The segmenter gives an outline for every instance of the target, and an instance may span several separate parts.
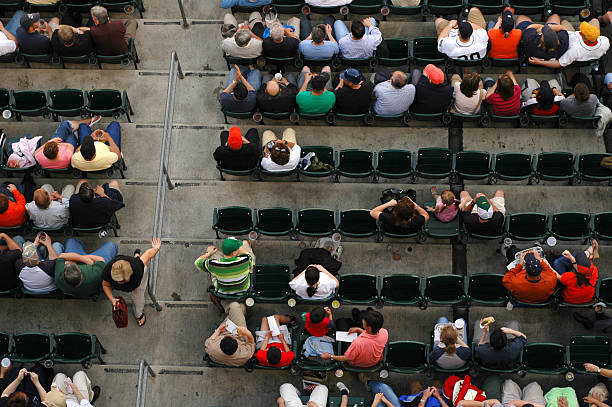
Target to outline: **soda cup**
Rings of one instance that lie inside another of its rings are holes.
[[[384,369],[382,370],[381,370],[379,374],[380,376],[380,378],[385,379],[389,376],[389,374],[388,370]]]
[[[344,373],[342,369],[337,369],[335,372],[335,376],[338,378],[342,378],[344,374]]]
[[[275,74],[274,77],[276,81],[281,81],[282,79],[282,74],[279,72]]]
[[[7,120],[11,118],[12,114],[13,113],[9,110],[7,109],[2,112],[2,114],[3,118]]]
[[[553,247],[551,246],[555,246],[557,242],[557,239],[553,236],[549,236],[546,241],[547,245]]]
[[[332,308],[337,309],[340,307],[340,301],[338,300],[333,300],[331,304],[332,306]]]
[[[3,368],[9,368],[11,365],[11,361],[10,359],[5,357],[1,360],[0,365]]]
[[[247,299],[246,297],[245,303],[248,307],[252,307],[254,305],[255,301],[253,298],[249,297]]]
[[[296,301],[294,298],[289,298],[287,302],[289,307],[293,308],[294,307],[295,307],[297,302]]]

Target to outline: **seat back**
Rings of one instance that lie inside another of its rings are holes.
[[[399,66],[407,64],[409,57],[410,49],[409,43],[407,40],[399,38],[388,38],[385,39],[389,53],[388,57],[379,57],[379,64],[387,66]]]
[[[49,355],[51,348],[51,339],[48,334],[40,333],[23,333],[13,335],[13,350],[11,359],[18,361],[37,361],[43,359]]]
[[[582,238],[589,235],[590,223],[590,215],[586,213],[574,212],[565,212],[563,213],[559,213],[552,215],[551,230],[555,235],[571,238],[581,239]]]
[[[580,371],[584,371],[583,364],[586,363],[591,363],[603,368],[610,366],[610,338],[603,336],[575,336],[570,338],[568,349],[569,353],[569,363],[571,368]]]
[[[376,277],[372,275],[362,274],[347,274],[339,276],[339,285],[338,294],[342,300],[353,302],[372,302],[376,300],[378,294],[376,284]]]
[[[598,294],[597,296],[600,300],[609,305],[612,304],[612,278],[605,278],[600,280],[600,284],[598,290]]]
[[[65,361],[70,360],[78,362],[91,356],[92,344],[92,337],[89,335],[81,333],[63,333],[54,336],[54,354]]]
[[[388,342],[387,351],[385,362],[390,369],[407,370],[417,369],[426,365],[427,363],[426,345],[422,342],[410,341],[398,341],[394,342]]]
[[[373,153],[371,152],[359,150],[342,150],[339,154],[340,157],[338,165],[338,169],[344,173],[353,174],[371,173],[373,170],[373,165],[372,161],[373,157]]]
[[[612,236],[612,212],[605,212],[599,213],[594,215],[593,226],[594,232],[598,234],[599,236],[603,236],[609,238]]]
[[[10,94],[8,90],[3,88],[0,88],[0,108],[4,108],[10,105]]]
[[[543,176],[556,177],[568,177],[572,176],[574,172],[573,167],[573,154],[568,152],[547,152],[538,154],[537,160],[536,171]]]
[[[363,209],[356,209],[352,210],[348,210],[340,212],[340,218],[339,231],[345,235],[358,237],[360,235],[372,235],[376,233],[377,229],[377,224],[375,219],[370,216],[370,211]]]
[[[311,152],[314,152],[318,160],[324,163],[331,165],[332,167],[335,166],[334,159],[334,151],[332,147],[326,146],[305,146],[301,148],[301,157],[307,156],[306,155]]]
[[[564,370],[566,365],[565,354],[565,346],[559,344],[549,343],[531,343],[525,345],[522,352],[522,363],[527,371],[531,371],[548,372],[552,373],[559,370]]]
[[[468,291],[468,295],[471,301],[491,305],[504,303],[507,299],[507,292],[503,284],[503,275],[490,273],[477,273],[469,276]]]
[[[507,153],[499,153],[495,159],[495,172],[499,175],[509,177],[528,177],[531,173],[531,157],[529,154],[509,152]]]
[[[449,148],[422,148],[418,150],[416,168],[420,174],[439,175],[444,175],[450,173],[452,166],[452,155]]]
[[[289,286],[290,276],[290,269],[288,265],[272,264],[269,265],[265,264],[263,265],[256,265],[254,268],[254,286],[253,291],[256,298],[260,300],[276,300],[281,301],[288,297],[290,290]]]
[[[578,162],[578,170],[581,175],[588,177],[593,177],[605,179],[612,179],[612,169],[606,168],[600,165],[601,161],[604,157],[608,157],[612,156],[612,154],[606,153],[589,153],[587,154],[582,154],[577,158]]]
[[[420,65],[426,65],[430,63],[436,64],[440,64],[444,63],[445,55],[439,52],[437,46],[437,37],[417,37],[412,40],[411,44],[410,55],[414,62]]]
[[[392,176],[397,175],[410,174],[412,171],[412,152],[405,150],[383,150],[378,153],[377,171],[383,176],[388,175]]]
[[[464,293],[464,277],[456,275],[445,274],[443,275],[427,276],[425,283],[425,298],[429,301],[436,303],[448,303],[459,302],[463,299]]]
[[[421,278],[415,275],[403,274],[393,274],[382,278],[381,298],[385,301],[393,303],[405,303],[403,304],[413,303],[419,300],[421,296]]]
[[[84,93],[82,90],[74,89],[58,89],[49,91],[50,101],[50,105],[53,109],[60,110],[69,110],[83,108],[85,104]]]
[[[16,109],[25,111],[32,110],[37,110],[46,107],[47,103],[46,96],[44,92],[37,90],[26,90],[22,91],[13,91],[13,102]]]
[[[9,354],[11,350],[10,347],[11,344],[10,335],[6,333],[0,332],[0,357],[4,358],[5,357]]]
[[[484,177],[488,175],[490,171],[490,154],[483,151],[460,151],[455,156],[455,171],[462,176],[480,176]]]
[[[332,234],[336,227],[335,224],[335,217],[333,211],[324,209],[303,209],[298,212],[297,219],[297,229],[302,233],[321,235]]]
[[[218,208],[218,216],[216,226],[220,229],[226,231],[242,231],[253,227],[252,213],[250,208],[234,206],[234,207]]]
[[[291,209],[283,208],[267,208],[257,210],[257,229],[263,233],[270,233],[274,234],[279,233],[286,233],[293,229],[293,215]]]
[[[87,93],[88,100],[90,109],[96,111],[106,111],[121,108],[122,102],[121,92],[117,90],[102,89],[100,90],[92,90]]]
[[[510,214],[507,218],[509,234],[516,239],[525,240],[535,239],[547,234],[547,215],[540,213],[518,213],[514,214]]]

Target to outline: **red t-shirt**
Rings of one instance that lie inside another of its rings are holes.
[[[264,366],[281,367],[289,365],[295,357],[295,353],[291,351],[285,352],[282,343],[272,343],[267,346],[269,347],[274,347],[278,348],[281,352],[281,359],[279,364],[273,365],[269,364],[267,360],[267,350],[258,350],[254,355],[257,360],[258,360],[258,364]]]
[[[540,116],[552,116],[558,113],[559,107],[557,104],[553,104],[553,105],[550,109],[544,110],[541,109],[537,107],[537,106],[533,108],[531,112],[533,115]]]
[[[562,294],[565,302],[573,304],[581,304],[590,302],[595,295],[595,288],[598,276],[598,270],[595,265],[591,262],[591,268],[587,269],[582,267],[579,267],[580,272],[588,278],[589,285],[577,286],[577,278],[574,272],[566,272],[561,275],[560,281],[564,288]]]
[[[12,227],[21,225],[25,223],[27,219],[26,216],[26,200],[24,196],[16,189],[12,191],[12,192],[16,202],[9,200],[8,209],[4,213],[0,214],[0,227]]]
[[[318,323],[312,323],[310,320],[310,313],[306,313],[304,321],[306,330],[313,336],[320,337],[327,335],[329,329],[330,321],[328,317],[324,317],[322,321]]]
[[[491,45],[488,55],[493,58],[506,59],[518,58],[518,53],[517,48],[522,36],[522,31],[519,29],[513,29],[507,38],[504,37],[504,32],[500,29],[489,29],[488,34]]]
[[[542,262],[542,271],[539,280],[527,280],[526,275],[526,271],[523,265],[519,264],[506,272],[503,278],[503,284],[510,293],[518,300],[522,302],[538,304],[545,302],[554,294],[557,283],[557,275],[548,264]]]
[[[492,106],[494,114],[500,116],[514,116],[519,115],[520,112],[521,90],[519,85],[514,85],[514,94],[508,99],[504,100],[498,93],[494,93],[487,98],[487,103]]]
[[[361,367],[371,367],[382,361],[384,350],[388,340],[388,331],[382,327],[377,334],[373,335],[369,334],[365,331],[358,336],[351,344],[344,354],[346,356],[352,360],[348,363],[352,366]]]

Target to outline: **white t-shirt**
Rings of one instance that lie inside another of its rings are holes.
[[[482,106],[482,102],[485,100],[486,90],[480,88],[472,97],[468,97],[461,93],[460,86],[461,82],[456,82],[454,86],[454,99],[455,97],[454,107],[457,112],[458,113],[470,115],[477,114],[480,109],[480,106],[477,112],[475,110],[478,105],[479,100],[481,101],[480,105]],[[479,94],[482,94],[482,98],[480,99]]]
[[[273,172],[289,171],[295,169],[299,163],[301,152],[301,148],[299,145],[295,144],[293,148],[290,151],[290,157],[288,162],[283,165],[279,165],[272,161],[271,157],[266,157],[262,158],[261,165],[262,168],[268,171]]]
[[[568,32],[569,38],[569,45],[568,49],[558,60],[561,66],[565,67],[575,61],[587,61],[601,58],[608,50],[610,46],[609,39],[605,36],[600,36],[595,46],[590,46],[585,44],[581,37],[579,32]]]
[[[11,53],[15,51],[17,47],[15,42],[9,39],[8,38],[3,32],[0,32],[0,55],[3,55]]]
[[[33,267],[26,266],[22,268],[19,277],[23,283],[24,287],[28,290],[34,292],[49,292],[55,290],[56,286],[53,278],[44,272],[41,268],[37,266]]]
[[[329,7],[336,6],[340,6],[348,4],[352,2],[352,0],[306,0],[306,4],[314,6]]]
[[[336,282],[325,273],[321,272],[319,276],[319,285],[314,295],[311,297],[308,296],[307,291],[308,285],[305,279],[305,274],[303,274],[298,278],[294,280],[289,283],[290,287],[295,291],[298,296],[305,299],[324,299],[329,297],[333,293],[336,288]]]
[[[486,30],[481,28],[474,30],[468,42],[461,42],[458,32],[458,29],[451,29],[449,33],[448,37],[442,38],[438,43],[438,51],[445,54],[452,59],[474,60],[484,58],[486,55],[488,44],[488,35]]]
[[[248,44],[243,47],[239,47],[236,43],[234,37],[223,39],[221,47],[224,53],[230,56],[238,58],[256,58],[260,56],[262,52],[262,41],[252,37]]]

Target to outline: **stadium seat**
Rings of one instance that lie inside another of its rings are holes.
[[[50,90],[47,92],[48,106],[48,111],[52,114],[54,121],[59,121],[60,117],[75,117],[77,116],[86,117],[87,115],[85,95],[84,91],[76,89],[59,89],[55,90]]]
[[[340,363],[340,368],[347,371],[358,373],[372,373],[380,371],[384,366],[384,352],[383,355],[383,359],[381,362],[369,367],[363,367],[353,366],[346,362]],[[350,345],[350,343],[345,342],[337,341],[336,349],[338,355],[344,355],[344,354]]]
[[[397,179],[411,177],[414,171],[413,164],[413,156],[414,154],[406,150],[394,150],[383,150],[378,152],[376,163],[376,177],[380,177],[392,179]]]
[[[102,237],[106,237],[109,233],[112,230],[115,237],[118,237],[118,233],[117,231],[120,227],[117,218],[114,213],[107,224],[97,227],[90,228],[76,227],[70,224],[70,230],[76,235],[83,233],[98,233]]]
[[[272,0],[271,6],[276,8],[277,12],[281,14],[297,14],[301,13],[301,9],[303,4],[303,0]]]
[[[520,362],[523,370],[529,373],[552,375],[566,373],[567,369],[566,361],[565,346],[554,343],[529,343],[524,346],[521,356]]]
[[[17,168],[9,167],[8,162],[9,157],[12,153],[12,144],[18,142],[20,138],[8,138],[3,132],[0,136],[0,169],[6,173],[8,177],[12,177],[14,173],[17,174],[22,174],[28,172],[30,172],[36,168],[38,164],[35,164],[29,167]],[[37,149],[40,145],[40,139],[36,147]],[[32,139],[32,136],[29,136],[28,139]]]
[[[10,354],[12,346],[12,338],[10,334],[2,332],[0,332],[0,357],[2,358],[6,357]]]
[[[414,341],[396,341],[388,343],[384,359],[386,369],[391,372],[406,374],[413,374],[427,371],[429,368],[429,360],[428,358],[429,348],[425,343]]]
[[[5,110],[9,109],[10,111],[10,94],[9,90],[2,88],[0,88],[0,113],[1,113]]]
[[[366,406],[365,397],[349,396],[348,399],[348,404],[346,405],[353,407],[364,407]],[[329,407],[341,407],[342,397],[334,396],[330,396],[329,399]]]
[[[471,305],[475,304],[487,306],[505,306],[508,301],[508,294],[502,282],[504,276],[502,274],[486,273],[476,273],[470,275],[466,281],[466,290],[468,303]]]
[[[592,363],[603,369],[609,369],[611,365],[610,360],[610,338],[606,336],[573,336],[570,339],[567,349],[567,360],[568,368],[575,372],[582,373],[587,373],[584,369],[584,363]]]
[[[72,364],[81,363],[85,369],[92,366],[91,359],[97,359],[101,364],[105,364],[100,355],[106,352],[95,335],[91,335],[80,333],[61,333],[53,336],[54,342],[54,349],[51,358],[55,363]]]
[[[472,180],[479,180],[487,178],[491,175],[490,164],[491,166],[491,158],[490,153],[482,151],[471,151],[461,151],[453,155],[453,172],[456,176],[460,176],[465,179]]]
[[[384,0],[354,0],[348,4],[349,11],[351,14],[368,15],[373,15],[381,13],[381,9],[384,5]]]
[[[109,11],[116,12],[124,12],[127,14],[133,14],[137,9],[142,20],[143,14],[146,10],[143,3],[143,0],[102,0],[100,4]]]
[[[493,14],[497,15],[501,13],[501,12],[506,6],[506,0],[468,0],[468,8],[475,7],[479,8],[482,13],[486,15],[487,14]]]
[[[612,212],[602,212],[593,215],[591,219],[592,221],[591,225],[591,229],[595,238],[601,240],[612,240]]]
[[[22,363],[44,361],[49,360],[53,351],[52,337],[48,334],[44,333],[28,332],[29,333],[13,334],[13,346],[10,358],[13,362],[24,362]]]
[[[295,228],[296,232],[304,236],[319,237],[329,236],[336,231],[336,225],[334,213],[333,211],[325,209],[310,208],[297,211],[296,217]]]
[[[582,180],[594,182],[608,181],[609,185],[612,185],[612,169],[606,168],[600,165],[603,158],[608,157],[612,157],[612,153],[584,153],[577,156],[575,160],[575,172],[577,173],[576,180],[579,184]]]
[[[221,180],[225,180],[224,176],[223,175],[224,173],[229,175],[236,176],[249,176],[253,174],[257,171],[258,167],[258,163],[256,163],[254,167],[250,169],[244,170],[231,170],[223,167],[220,162],[216,162],[216,167],[219,172]]]
[[[452,172],[452,154],[449,148],[420,148],[417,153],[417,158],[415,168],[415,173],[417,177],[432,179],[442,179],[450,176]]]
[[[339,233],[346,237],[359,238],[364,238],[376,235],[378,230],[377,223],[375,219],[370,216],[370,211],[365,209],[355,209],[351,210],[340,211],[339,222],[337,229]]]
[[[610,307],[612,304],[612,278],[606,278],[600,279],[599,284],[597,288],[597,292],[596,297]]]
[[[386,38],[385,41],[389,50],[389,56],[385,57],[378,57],[378,63],[383,66],[390,67],[397,67],[401,66],[408,65],[410,60],[409,47],[409,41],[404,39],[398,38]]]
[[[252,292],[256,301],[261,302],[271,302],[278,303],[287,301],[291,292],[289,285],[291,278],[289,266],[278,264],[267,264],[259,265],[254,265],[253,282],[253,288]]]
[[[460,13],[463,5],[463,0],[427,0],[427,9],[429,14],[434,15],[456,15]]]
[[[404,274],[391,274],[383,277],[379,275],[379,296],[384,305],[420,305],[422,299],[421,294],[421,286],[422,278],[416,275]]]
[[[491,169],[493,173],[489,178],[489,183],[494,184],[499,180],[516,181],[529,179],[531,184],[531,179],[533,175],[532,160],[532,156],[524,153],[508,152],[503,152],[496,155],[493,153],[492,160],[492,165]]]
[[[574,158],[572,153],[566,152],[545,152],[539,154],[534,162],[534,175],[533,179],[538,184],[540,180],[553,181],[561,181],[565,180],[572,182],[575,175],[574,168]]]
[[[47,115],[47,100],[45,92],[38,90],[20,90],[22,91],[11,90],[11,106],[10,110],[15,114],[15,119],[21,122],[22,116],[35,117]]]
[[[295,363],[299,368],[303,370],[324,371],[330,371],[336,369],[338,365],[338,363],[334,361],[329,361],[324,365],[311,360],[304,356],[303,351],[303,346],[306,339],[311,336],[306,329],[299,329],[299,332],[293,336],[292,340],[296,342],[296,348],[297,350],[295,359]],[[296,332],[297,330],[293,331]]]
[[[307,169],[303,169],[299,168],[299,174],[310,177],[324,177],[333,175],[335,171],[335,167],[334,152],[333,148],[328,146],[305,146],[301,148],[301,157],[305,157],[308,153],[313,152],[319,161],[332,166],[332,169],[325,171],[313,171],[309,168]]]
[[[430,366],[432,370],[439,373],[448,374],[455,374],[469,372],[473,365],[473,362],[470,357],[463,366],[457,368],[453,368],[449,369],[440,367],[435,361],[430,361]],[[434,348],[435,344],[435,340],[434,331],[431,331],[430,338],[430,350]]]
[[[549,234],[547,217],[544,213],[527,212],[523,213],[507,214],[505,221],[506,232],[507,236],[515,240],[527,241],[540,240],[546,238]]]
[[[100,69],[102,68],[102,63],[116,64],[120,64],[124,66],[129,66],[133,62],[135,70],[138,70],[138,63],[140,62],[133,38],[130,38],[128,45],[128,50],[125,54],[110,55],[106,55],[96,54],[95,57],[97,64]]]
[[[410,69],[414,69],[414,65],[423,66],[430,64],[438,65],[439,66],[444,64],[445,59],[445,55],[439,52],[437,48],[437,37],[418,37],[413,39],[410,44],[410,63],[411,61]],[[445,14],[444,12],[439,14]]]
[[[31,54],[20,51],[16,57],[16,62],[23,65],[27,68],[31,68],[31,63],[36,63],[47,64],[53,61],[53,54],[49,53],[50,54]]]
[[[521,358],[520,354],[517,361],[511,367],[505,368],[491,367],[483,365],[480,360],[476,356],[475,348],[478,346],[476,342],[472,342],[472,352],[474,363],[478,371],[483,371],[491,373],[504,374],[510,374],[517,373],[521,368],[520,360]]]
[[[429,304],[440,305],[455,305],[463,303],[466,299],[463,276],[448,274],[439,274],[441,275],[427,276],[424,281],[426,283],[422,287],[422,295],[425,302]]]
[[[437,219],[433,213],[430,213],[430,217],[428,221],[424,224],[424,231],[427,236],[435,238],[441,238],[445,239],[457,237],[459,236],[459,213],[451,222],[443,222]],[[424,209],[428,206],[435,207],[435,202],[425,202],[423,205]]]
[[[547,0],[509,0],[508,3],[510,7],[514,8],[514,12],[516,15],[523,14],[531,15],[536,14],[542,14],[547,3]]]
[[[371,152],[354,149],[349,149],[347,150],[341,150],[340,152],[336,152],[336,168],[335,181],[338,182],[340,176],[355,178],[365,178],[374,174],[373,157],[373,153]]]
[[[98,89],[85,92],[88,103],[87,110],[92,115],[101,115],[105,117],[112,117],[118,120],[125,114],[128,121],[131,123],[131,119],[130,115],[134,114],[131,104],[126,91],[121,92],[117,90],[105,89]]]
[[[586,213],[576,212],[560,212],[549,217],[549,224],[548,228],[551,234],[559,240],[564,240],[568,241],[575,240],[585,240],[591,236],[590,225],[590,215]]]
[[[586,0],[550,0],[550,5],[553,13],[561,15],[569,15],[574,16],[580,14],[581,10],[590,8],[590,1]]]
[[[351,304],[374,304],[378,299],[377,279],[375,275],[361,274],[343,274],[338,277],[339,281],[338,298],[342,303]]]
[[[423,20],[425,17],[423,14],[423,10],[425,1],[420,2],[420,4],[415,6],[399,6],[393,5],[392,0],[385,0],[385,4],[389,9],[391,14],[404,15],[415,15],[419,14],[423,15]]]
[[[218,239],[220,238],[219,233],[236,236],[248,234],[249,232],[253,230],[253,218],[251,209],[249,208],[238,206],[228,206],[230,207],[218,208],[214,208],[213,215],[213,228],[215,231]]]
[[[88,13],[91,7],[95,6],[99,4],[99,0],[95,1],[89,0],[62,0],[60,4],[70,11],[77,11],[83,13]]]
[[[254,230],[263,235],[274,236],[283,236],[291,234],[294,230],[293,219],[293,213],[291,209],[278,207],[272,208],[256,209],[254,211],[256,222]]]

